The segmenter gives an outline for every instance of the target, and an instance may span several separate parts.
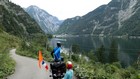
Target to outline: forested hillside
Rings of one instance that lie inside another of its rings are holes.
[[[37,33],[43,33],[43,32],[39,26],[35,21],[35,20],[32,19],[21,7],[13,3],[12,3],[8,0],[1,0],[0,3],[1,3],[0,6],[0,23],[1,27],[0,28],[4,31],[10,33],[8,34],[12,34],[20,37],[28,36],[26,35]]]
[[[106,5],[103,5],[99,7],[85,15],[80,17],[79,19],[75,20],[73,19],[76,17],[69,19],[65,20],[61,25],[60,28],[57,33],[60,34],[76,34],[80,35],[84,34],[97,35],[103,36],[104,35],[114,36],[131,35],[129,36],[133,35],[136,36],[140,35],[140,26],[139,28],[140,22],[139,14],[140,12],[140,1],[138,0],[112,0],[111,2]]]

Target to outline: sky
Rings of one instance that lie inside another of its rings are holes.
[[[31,5],[35,5],[42,9],[43,9],[49,13],[50,14],[57,17],[59,20],[63,20],[69,18],[71,18],[77,16],[82,16],[86,14],[91,11],[92,11],[101,5],[106,4],[107,4],[112,0],[9,0],[16,4],[22,6],[20,7],[26,8],[30,6]]]

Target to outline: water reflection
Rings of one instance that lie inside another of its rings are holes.
[[[104,45],[107,53],[109,51],[112,38],[95,37],[66,37],[64,38],[53,38],[51,41],[51,45],[54,47],[57,41],[61,41],[64,47],[66,48],[70,48],[72,44],[73,45],[74,44],[79,45],[81,52],[84,51],[84,52],[88,52],[92,50],[95,51],[102,45]],[[140,52],[140,39],[125,39],[117,38],[113,38],[116,42],[118,47],[118,53],[119,51],[118,57],[122,64],[127,65],[127,66],[135,62],[137,59]]]

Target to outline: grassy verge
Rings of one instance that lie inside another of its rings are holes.
[[[1,61],[0,62],[0,79],[2,79],[9,75],[10,75],[14,72],[15,64],[15,63],[9,55],[10,54],[4,54],[0,56]],[[7,52],[8,52],[8,51],[7,50]]]
[[[19,39],[18,38],[3,32],[1,32],[0,35],[0,79],[2,79],[11,74],[14,72],[15,62],[14,61],[10,56],[9,52],[11,48],[15,48],[18,47],[19,41]]]
[[[25,56],[30,57],[36,59],[38,59],[38,53],[39,49],[36,49],[32,51],[30,50],[23,50],[20,49],[16,50],[16,53],[22,56]],[[49,51],[45,50],[42,50],[43,58],[44,60],[48,61],[48,62],[53,60]]]
[[[33,37],[31,37],[35,39],[28,40],[24,41],[26,40],[22,41],[22,42],[20,46],[17,50],[16,53],[23,56],[31,57],[37,59],[38,59],[38,51],[41,50],[43,54],[44,60],[49,61],[53,60],[52,59],[51,55],[49,51],[53,50],[47,45],[46,45],[47,40],[47,36],[44,36],[40,34],[38,34],[34,36]],[[47,49],[46,47],[47,46]]]
[[[85,58],[85,56],[79,56],[78,54],[74,54],[70,57],[72,58],[70,60],[69,57],[67,55],[63,54],[63,56],[66,60],[64,61],[68,61],[68,59],[74,63],[74,70],[75,76],[79,79],[140,79],[140,70],[134,67],[130,66],[126,68],[122,68],[121,64],[119,62],[115,62],[111,64],[108,63],[104,64],[103,64],[99,62],[93,61],[95,60],[90,60],[89,58],[88,62]]]

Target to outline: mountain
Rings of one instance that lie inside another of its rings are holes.
[[[19,6],[13,3],[8,0],[0,0],[0,30],[4,31],[10,34],[16,35],[17,36],[26,38],[24,37],[27,36],[31,34],[39,33],[43,33],[43,32],[39,26],[34,19],[33,19]]]
[[[63,21],[58,20],[58,18],[51,15],[44,10],[40,9],[39,7],[35,6],[31,5],[33,6],[30,6],[24,10],[30,15],[30,16],[36,20],[36,21],[40,26],[45,33],[53,33],[57,31],[59,27],[62,22]]]
[[[78,19],[73,18],[67,19],[61,24],[60,29],[56,32],[59,34],[76,34],[80,35],[83,34],[98,35],[102,35],[100,36],[107,35],[112,36],[116,35],[114,36],[120,35],[118,36],[125,35],[140,35],[140,15],[139,17],[140,9],[140,0],[112,0],[112,1],[107,4],[108,5],[103,5],[99,7],[94,10],[83,16],[78,18]]]
[[[56,33],[59,34],[63,33],[68,34],[66,33],[70,34],[73,34],[75,32],[77,32],[75,31],[79,28],[75,29],[77,27],[73,27],[74,24],[78,23],[79,19],[81,19],[81,17],[79,16],[77,16],[73,18],[69,18],[65,20],[64,21],[60,26],[60,27]]]

